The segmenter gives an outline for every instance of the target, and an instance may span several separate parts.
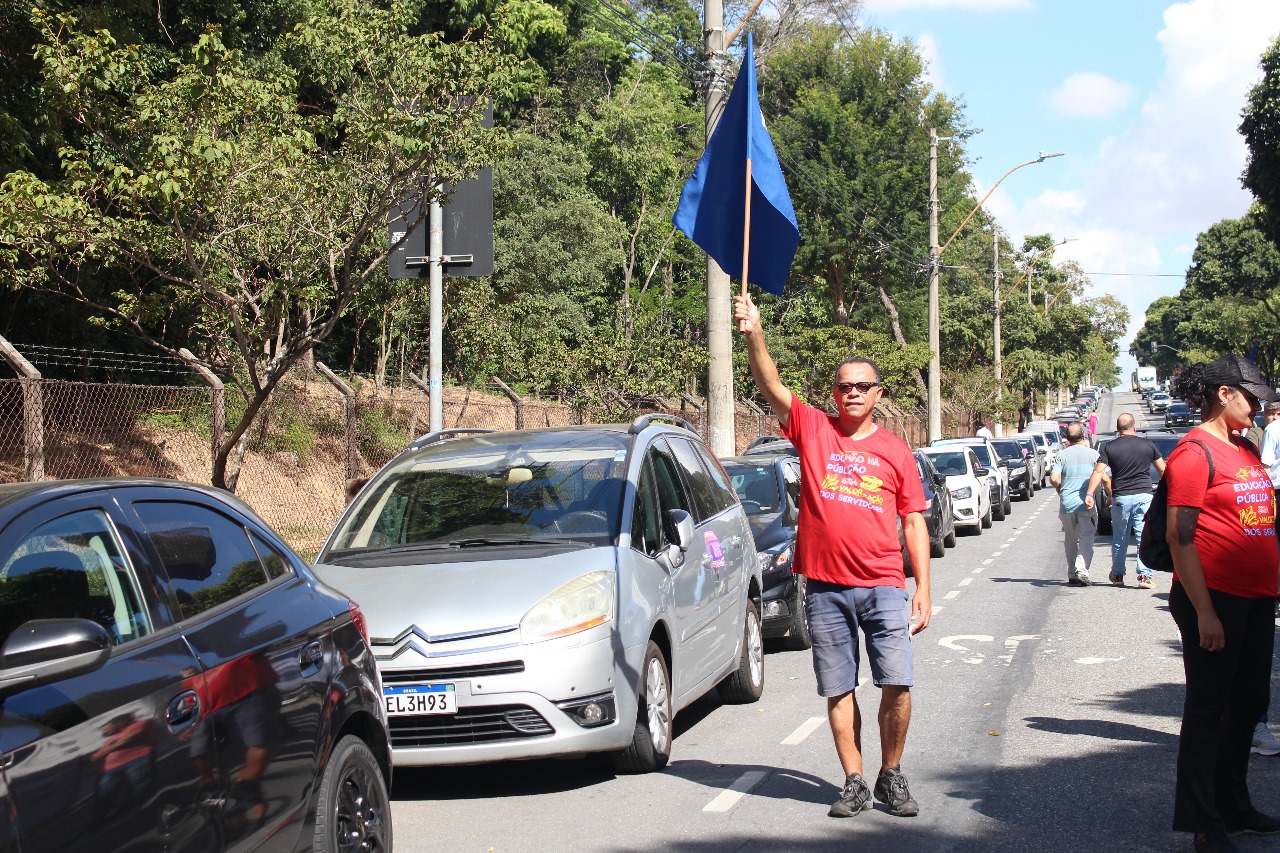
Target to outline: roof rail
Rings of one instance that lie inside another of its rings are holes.
[[[417,449],[446,439],[457,435],[490,433],[499,431],[491,428],[449,428],[436,431],[422,436],[410,443],[406,449]]]
[[[697,431],[690,422],[677,416],[664,413],[651,413],[638,416],[631,424],[628,430],[629,434],[637,434],[647,428],[655,421],[665,421],[687,430],[697,435]]]

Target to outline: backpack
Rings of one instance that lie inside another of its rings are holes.
[[[1172,556],[1167,540],[1167,522],[1168,494],[1167,477],[1162,476],[1146,513],[1143,532],[1139,543],[1138,554],[1143,564],[1156,571],[1172,572],[1174,568]],[[1206,491],[1212,483],[1215,474],[1213,458],[1207,445],[1198,439],[1189,438],[1185,440],[1199,444],[1204,451],[1209,467],[1209,473]]]

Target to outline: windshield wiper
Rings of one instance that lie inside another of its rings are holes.
[[[539,546],[552,545],[571,545],[585,547],[587,543],[572,539],[560,538],[499,537],[473,537],[449,541],[448,547],[463,548],[486,547],[496,547],[512,545],[522,546],[529,545]]]

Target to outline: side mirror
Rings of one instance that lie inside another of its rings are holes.
[[[983,466],[978,466],[975,470],[976,476],[981,477],[985,477],[990,476],[992,472],[990,468]]]
[[[997,461],[997,466],[1004,468],[1008,468],[1010,463],[1005,459],[1002,458]]]
[[[83,619],[40,619],[29,621],[14,629],[0,649],[0,699],[34,686],[44,685],[91,672],[101,667],[110,656],[113,644],[105,628],[94,622]]]
[[[693,521],[689,513],[683,510],[670,510],[668,514],[668,533],[674,540],[668,544],[667,554],[668,560],[673,567],[677,567],[683,564],[685,554],[693,542],[694,534],[694,526]]]

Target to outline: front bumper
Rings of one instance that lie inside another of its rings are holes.
[[[979,511],[979,501],[977,497],[972,497],[965,499],[958,499],[953,497],[953,505],[954,525],[959,526],[978,526],[981,522]]]
[[[782,636],[792,627],[794,614],[793,607],[797,576],[787,568],[781,570],[772,570],[764,575],[765,590],[762,595],[761,629],[763,637],[770,638]]]
[[[502,650],[427,659],[378,663],[384,686],[412,683],[451,683],[456,691],[457,713],[389,717],[394,766],[486,763],[491,761],[580,754],[621,749],[631,742],[637,713],[636,682],[645,647],[620,650],[610,628],[603,627],[575,636]],[[602,708],[612,703],[613,716],[607,723],[584,727],[565,706],[587,698],[597,698]]]

